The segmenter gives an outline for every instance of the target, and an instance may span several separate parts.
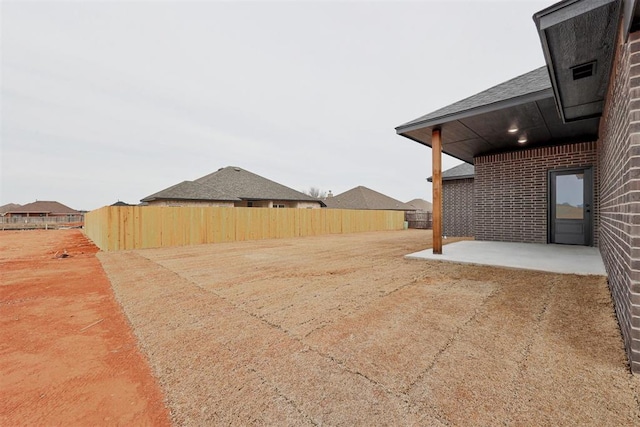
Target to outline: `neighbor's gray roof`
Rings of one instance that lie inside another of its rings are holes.
[[[431,122],[435,120],[445,119],[446,117],[456,115],[463,112],[520,97],[550,89],[551,85],[546,65],[525,74],[514,78],[484,91],[442,108],[399,126],[397,130],[417,124]]]
[[[186,181],[142,199],[143,202],[158,199],[207,200],[231,201],[250,200],[272,200],[295,201],[314,201],[323,204],[320,200],[245,170],[238,167],[231,166],[222,168],[215,172],[192,181]]]
[[[359,186],[324,200],[328,208],[341,209],[381,210],[393,210],[412,211],[417,209],[407,204],[375,191],[363,186]]]
[[[431,212],[433,208],[432,204],[433,203],[426,200],[420,198],[416,198],[406,203],[409,205],[413,207],[418,210],[424,211]]]
[[[442,172],[442,181],[450,180],[454,180],[470,178],[474,178],[474,165],[463,163],[459,165],[449,169]],[[427,181],[432,182],[432,177],[429,177]]]
[[[224,193],[216,189],[198,183],[194,181],[184,181],[180,183],[160,191],[144,198],[140,200],[146,202],[159,199],[170,200],[205,200],[228,201],[240,201],[241,199]]]
[[[307,201],[320,201],[303,193],[263,177],[237,167],[227,167],[193,181],[209,188],[215,188],[227,194],[233,195],[245,200],[251,199],[274,200]]]

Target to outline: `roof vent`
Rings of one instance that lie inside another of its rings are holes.
[[[573,78],[573,80],[577,80],[588,77],[592,76],[595,72],[596,61],[591,62],[571,67]]]
[[[241,169],[237,167],[234,167],[234,170],[239,172],[240,170],[241,172]]]

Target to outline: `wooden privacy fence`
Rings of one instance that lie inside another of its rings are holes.
[[[178,207],[133,206],[129,207],[104,207],[85,214],[85,233],[100,249],[106,251],[166,247],[237,241],[347,233],[370,231],[399,230],[403,228],[404,212],[389,211],[327,209],[294,209],[199,207]]]
[[[417,229],[432,229],[432,212],[423,212],[417,211],[415,212],[406,212],[405,219],[408,223],[408,228]]]

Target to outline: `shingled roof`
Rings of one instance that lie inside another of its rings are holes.
[[[147,202],[161,199],[166,200],[200,200],[204,201],[208,200],[225,201],[240,201],[240,198],[226,194],[215,188],[211,188],[209,187],[194,181],[183,181],[183,182],[167,188],[144,198],[140,201]]]
[[[5,205],[0,206],[0,215],[4,215],[7,212],[13,209],[15,209],[21,207],[21,205],[19,204],[10,203]]]
[[[37,201],[8,210],[6,213],[11,214],[36,214],[47,214],[70,215],[78,215],[80,212],[56,201]]]
[[[419,198],[415,198],[417,199],[412,199],[411,201],[407,202],[407,204],[420,211],[424,211],[431,212],[433,209],[432,203],[426,200]]]
[[[222,201],[260,200],[305,201],[313,201],[323,203],[317,199],[300,192],[238,167],[229,166],[192,181],[185,181],[146,197],[140,201],[145,202],[156,200],[199,200]]]
[[[474,178],[474,173],[475,169],[473,165],[467,163],[463,163],[459,165],[449,169],[442,172],[442,181],[451,180],[456,180],[461,179]],[[432,182],[432,176],[426,179],[430,182]]]
[[[489,108],[493,105],[504,103],[510,100],[543,91],[551,89],[551,84],[546,66],[543,66],[527,73],[504,82],[479,93],[432,112],[402,125],[397,128],[400,133],[403,128],[422,123],[428,123],[433,121],[442,122],[449,116],[455,116],[463,114],[479,108]]]
[[[375,191],[363,186],[359,186],[345,192],[326,199],[325,202],[328,208],[341,209],[376,210],[392,210],[415,211],[415,208],[407,204]]]

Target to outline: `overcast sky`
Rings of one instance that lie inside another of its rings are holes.
[[[1,175],[0,204],[56,200],[76,209],[90,210],[122,200],[130,203],[179,182],[198,178],[225,166],[237,166],[301,191],[313,186],[339,194],[360,184],[403,201],[415,198],[431,199],[431,149],[395,134],[394,127],[545,64],[532,15],[555,2],[506,1],[330,2],[153,2],[1,2]],[[444,170],[461,162],[445,156]]]

